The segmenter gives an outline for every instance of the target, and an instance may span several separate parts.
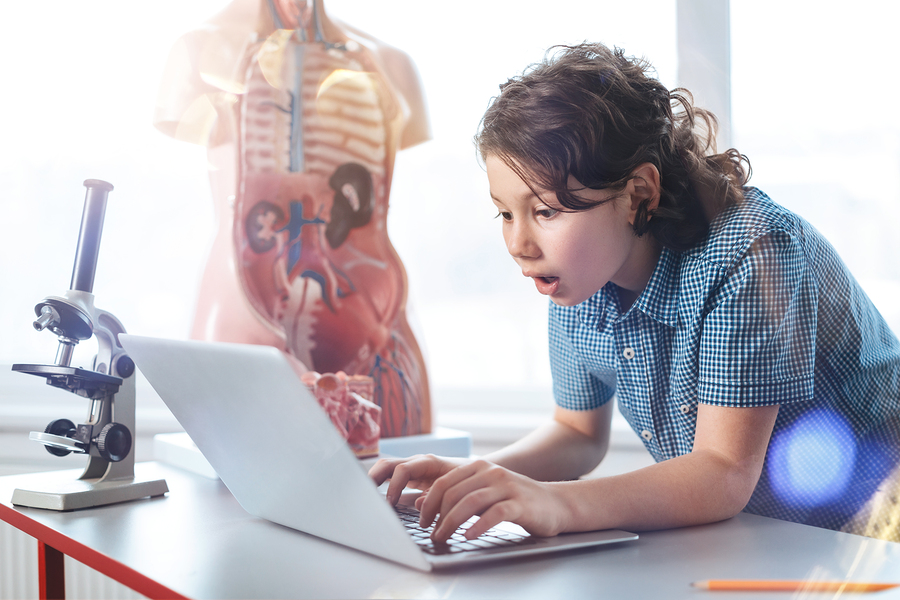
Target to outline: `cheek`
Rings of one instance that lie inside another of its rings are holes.
[[[617,263],[622,255],[627,252],[627,241],[620,231],[612,231],[607,228],[586,228],[586,229],[570,235],[564,244],[564,254],[567,261],[585,269],[604,271]]]
[[[596,228],[586,227],[579,229],[581,230],[569,232],[563,241],[566,253],[569,259],[573,261],[589,263],[603,258],[605,251],[611,246],[608,233]]]
[[[511,233],[509,227],[504,223],[501,230],[501,234],[504,242],[504,245],[509,253],[509,242]]]

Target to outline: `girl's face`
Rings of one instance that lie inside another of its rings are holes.
[[[658,258],[658,251],[648,235],[638,239],[634,234],[632,225],[637,202],[633,180],[622,192],[584,189],[580,194],[593,200],[610,200],[588,211],[563,212],[555,194],[549,192],[537,194],[501,159],[495,156],[487,156],[486,165],[492,199],[503,221],[502,228],[508,251],[520,267],[523,275],[533,279],[539,292],[550,297],[553,302],[562,306],[573,306],[588,299],[610,281],[622,288],[624,297],[633,301],[647,283]],[[581,185],[573,179],[570,184],[573,189],[580,189]]]

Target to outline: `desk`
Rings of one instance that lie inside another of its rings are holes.
[[[39,547],[49,548],[45,556],[49,570],[62,552],[151,598],[408,598],[718,598],[730,600],[758,597],[776,600],[792,595],[706,592],[689,587],[691,581],[716,578],[900,580],[900,545],[744,514],[727,521],[710,525],[642,534],[638,541],[589,550],[442,572],[421,573],[247,515],[222,483],[158,463],[137,463],[138,474],[166,478],[171,493],[164,497],[66,513],[10,506],[12,491],[33,475],[0,477],[0,518],[39,540]],[[900,594],[893,591],[866,595],[873,600],[900,599]]]

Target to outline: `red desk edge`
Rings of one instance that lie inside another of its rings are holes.
[[[186,596],[182,595],[133,569],[40,523],[33,520],[23,513],[0,502],[0,519],[26,534],[126,586],[143,595],[156,600],[178,599],[188,600]]]

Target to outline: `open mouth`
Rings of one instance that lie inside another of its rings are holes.
[[[538,277],[534,277],[535,285],[540,293],[546,295],[551,295],[556,292],[559,286],[559,277],[552,277],[540,276]]]

